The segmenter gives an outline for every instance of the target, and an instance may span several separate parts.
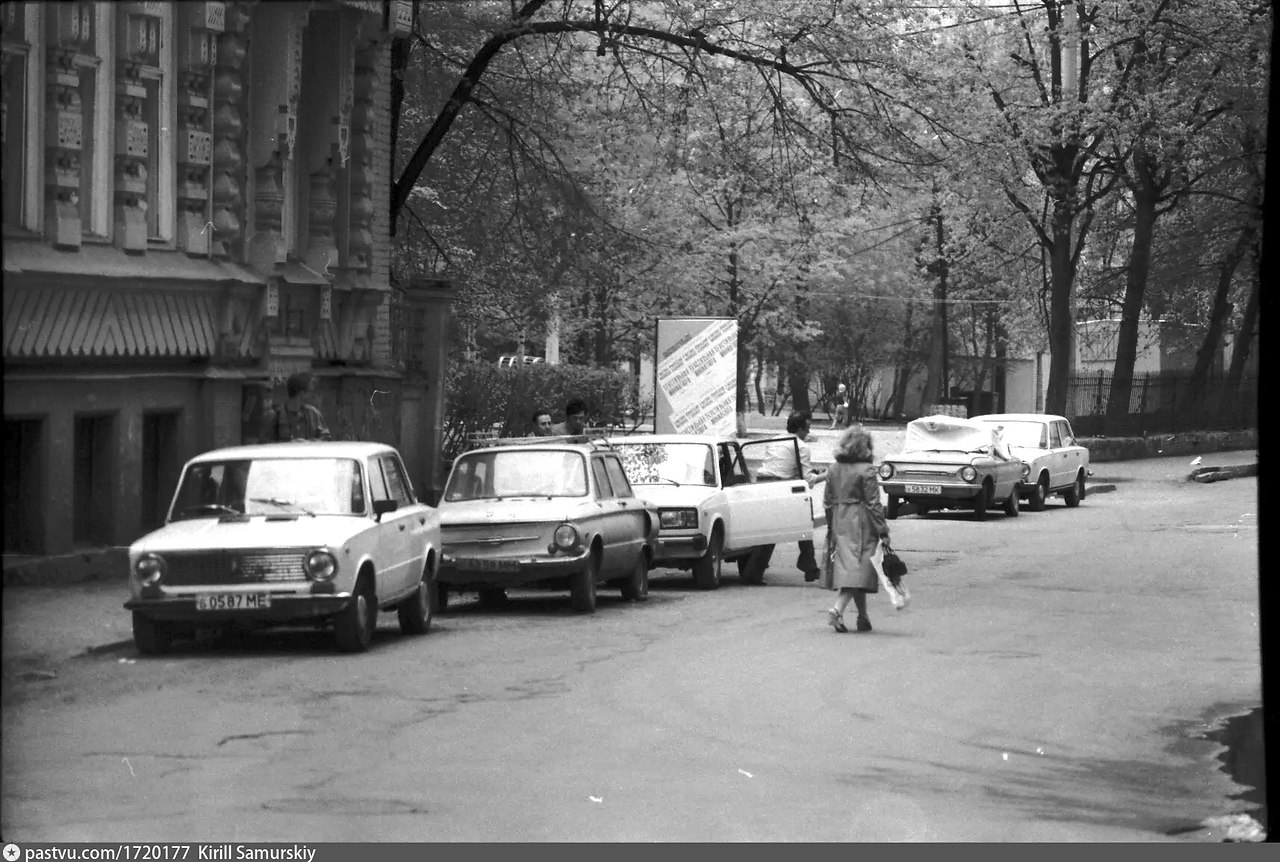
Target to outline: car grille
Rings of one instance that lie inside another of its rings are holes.
[[[442,544],[446,546],[451,554],[475,555],[480,553],[506,555],[545,551],[550,539],[548,527],[544,525],[526,523],[497,525],[489,524],[451,525],[442,528]]]
[[[222,551],[163,555],[166,563],[165,586],[182,586],[276,582],[306,580],[305,560],[306,551],[293,551],[253,553]]]
[[[895,478],[904,475],[911,475],[945,477],[953,477],[960,468],[959,466],[937,466],[917,464],[895,464]]]

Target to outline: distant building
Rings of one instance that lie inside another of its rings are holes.
[[[398,441],[402,373],[393,359],[388,199],[390,37],[411,25],[409,2],[5,2],[0,7],[3,60],[3,262],[4,266],[5,551],[49,554],[84,546],[127,543],[161,522],[180,465],[201,450],[256,439],[263,408],[295,370],[312,370],[328,423],[337,437]]]

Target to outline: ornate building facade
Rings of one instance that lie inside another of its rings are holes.
[[[262,410],[291,372],[310,369],[334,437],[401,441],[401,398],[412,397],[392,350],[388,223],[390,39],[411,26],[411,4],[391,2],[5,2],[0,6],[3,59],[3,310],[5,446],[5,552],[56,554],[87,546],[126,544],[161,522],[182,462],[201,450],[255,440]]]

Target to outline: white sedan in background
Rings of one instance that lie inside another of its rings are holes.
[[[1032,511],[1043,511],[1049,495],[1060,494],[1068,507],[1075,507],[1086,497],[1085,478],[1089,472],[1089,451],[1079,444],[1067,419],[1058,415],[1007,413],[976,416],[973,420],[996,429],[1012,455],[1024,463],[1022,479],[1019,484],[1019,494]]]

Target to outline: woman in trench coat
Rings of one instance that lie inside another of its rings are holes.
[[[855,425],[842,434],[835,448],[835,463],[828,469],[824,500],[828,527],[826,552],[819,586],[839,591],[835,604],[827,611],[829,624],[838,632],[847,632],[842,615],[850,601],[854,602],[857,612],[857,632],[868,632],[872,628],[867,612],[866,594],[878,592],[878,575],[871,561],[880,540],[888,541],[889,531],[880,498],[879,480],[872,459],[873,442],[868,431]]]

